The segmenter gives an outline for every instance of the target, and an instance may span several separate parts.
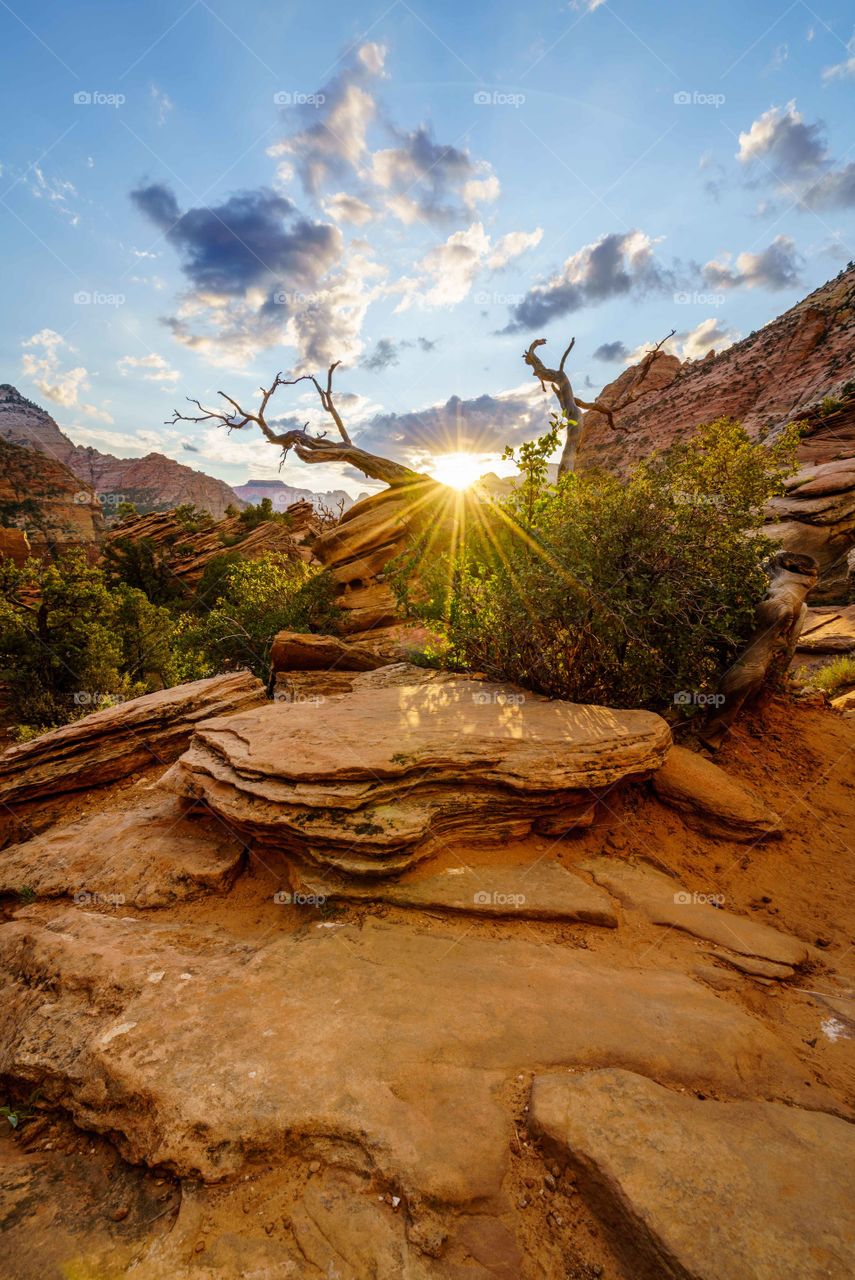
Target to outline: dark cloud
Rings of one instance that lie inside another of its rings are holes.
[[[194,445],[187,441],[181,443],[181,448],[185,451],[193,453],[197,453],[201,451]]]
[[[802,207],[812,210],[828,210],[855,207],[855,163],[851,162],[843,168],[827,172],[805,192],[801,202]]]
[[[384,370],[399,363],[399,349],[391,339],[382,338],[377,343],[372,353],[361,362],[364,368],[376,372]]]
[[[614,297],[673,290],[676,282],[675,272],[658,264],[653,255],[651,242],[643,233],[634,230],[627,233],[609,233],[594,243],[586,246],[566,261],[561,272],[543,284],[535,285],[512,310],[510,322],[502,332],[509,333],[539,329],[558,317]]]
[[[765,249],[758,253],[744,252],[737,256],[735,263],[711,261],[703,267],[703,277],[710,287],[718,289],[728,289],[740,287],[760,287],[774,290],[792,287],[799,283],[802,259],[790,237],[780,235]]]
[[[601,344],[593,353],[593,358],[605,362],[617,362],[622,361],[629,355],[629,351],[622,341],[617,340]]]
[[[421,125],[411,132],[396,131],[397,146],[375,152],[372,158],[373,177],[379,186],[390,193],[389,208],[404,221],[414,221],[417,217],[434,223],[447,222],[458,218],[479,198],[491,198],[487,193],[492,185],[498,194],[498,185],[487,166],[475,164],[468,152],[452,145],[436,143],[427,126]],[[488,184],[479,188],[478,183]]]
[[[419,412],[381,414],[372,419],[360,433],[358,443],[362,447],[400,457],[413,452],[445,453],[450,452],[497,452],[509,443],[517,443],[548,426],[551,403],[544,398],[533,399],[522,395],[497,397],[486,394],[467,400],[452,395],[444,405],[432,406]]]
[[[289,228],[284,222],[296,212],[292,202],[267,188],[234,195],[220,205],[193,208],[181,214],[174,194],[163,184],[154,183],[131,191],[131,200],[163,233],[182,258],[182,268],[193,288],[202,293],[241,296],[252,286],[278,283],[283,290],[311,288],[341,253],[341,234],[334,226],[298,218]]]

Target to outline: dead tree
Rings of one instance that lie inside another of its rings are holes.
[[[564,351],[557,369],[547,368],[535,351],[547,342],[543,338],[533,341],[523,355],[524,362],[532,369],[532,374],[540,381],[544,394],[549,383],[559,403],[562,423],[566,428],[566,436],[558,470],[559,475],[573,471],[584,428],[582,410],[601,412],[605,416],[611,429],[615,428],[614,415],[631,405],[643,391],[643,386],[661,346],[674,335],[674,329],[646,354],[638,366],[628,387],[619,399],[610,404],[599,398],[594,402],[587,402],[576,396],[565,368],[566,361],[575,344],[575,336]]]
[[[791,661],[807,614],[806,595],[817,582],[818,563],[809,555],[780,551],[771,558],[768,566],[770,578],[768,591],[757,608],[754,630],[743,651],[721,679],[718,689],[718,708],[701,735],[703,743],[715,750],[719,747],[736,717],[745,705],[783,677]]]
[[[188,401],[199,409],[198,415],[183,414],[176,409],[168,423],[187,422],[199,423],[214,422],[231,431],[257,426],[269,442],[282,448],[283,462],[291,449],[305,463],[343,463],[351,465],[368,477],[396,486],[425,479],[402,464],[361,449],[353,443],[334,401],[333,388],[333,373],[341,362],[337,361],[329,366],[325,387],[311,373],[285,380],[279,372],[269,388],[261,388],[261,402],[255,411],[248,410],[222,391],[217,393],[231,408],[210,409],[188,396]],[[296,385],[304,381],[310,381],[317,391],[322,406],[337,428],[338,438],[327,438],[325,431],[316,436],[309,433],[307,423],[301,428],[277,432],[268,422],[265,415],[271,398],[279,387]]]

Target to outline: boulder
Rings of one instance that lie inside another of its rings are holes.
[[[506,686],[452,676],[421,683],[387,684],[382,671],[357,677],[375,683],[353,688],[351,695],[312,702],[282,702],[200,726],[189,748],[163,781],[182,796],[204,802],[251,843],[354,874],[381,875],[399,872],[430,854],[432,842],[453,836],[482,843],[527,834],[538,820],[559,812],[566,827],[590,821],[591,802],[602,790],[626,778],[646,776],[660,765],[671,741],[668,726],[658,715],[550,701]]]
[[[618,898],[627,908],[638,912],[653,923],[678,929],[740,954],[758,958],[783,966],[800,966],[812,957],[811,948],[800,940],[763,924],[724,909],[719,905],[721,896],[714,892],[689,893],[678,881],[646,865],[635,865],[610,858],[597,858],[581,864],[595,880]]]
[[[855,604],[836,608],[809,609],[808,614],[797,643],[797,649],[799,653],[838,655],[842,654],[855,653]]]
[[[153,908],[209,892],[225,892],[235,880],[243,860],[244,844],[213,817],[202,815],[187,816],[179,799],[159,793],[128,810],[110,810],[43,833],[0,852],[0,894],[20,893],[25,888],[38,898],[71,896],[78,905],[89,906]]]
[[[270,656],[271,666],[275,672],[320,671],[331,671],[336,670],[352,672],[369,671],[384,665],[384,660],[375,653],[360,644],[346,642],[333,636],[281,631],[273,639]]]
[[[855,1126],[833,1116],[768,1102],[703,1100],[674,1091],[630,1071],[612,1068],[573,1077],[566,1073],[538,1075],[532,1085],[529,1126],[576,1174],[578,1187],[608,1229],[629,1273],[640,1280],[824,1280],[855,1275]]]
[[[180,685],[116,704],[24,743],[9,748],[0,755],[0,804],[10,806],[113,782],[149,765],[170,763],[185,748],[197,723],[210,717],[222,717],[266,703],[263,684],[246,671]]]
[[[675,745],[669,752],[663,765],[652,777],[651,784],[657,796],[666,804],[680,812],[687,824],[709,836],[739,841],[752,842],[781,833],[781,818],[743,785],[731,778],[722,768],[696,752]]]
[[[127,1158],[209,1181],[238,1176],[298,1148],[309,1159],[336,1146],[403,1197],[486,1209],[500,1204],[514,1128],[505,1085],[527,1067],[592,1069],[611,1062],[671,1084],[730,1097],[779,1099],[810,1107],[834,1106],[826,1089],[765,1024],[683,975],[525,938],[439,934],[369,919],[353,924],[332,921],[301,905],[269,904],[283,919],[256,938],[145,918],[132,920],[71,907],[42,922],[34,905],[0,928],[3,1021],[0,1025],[0,1073],[28,1090],[43,1088],[41,1105],[62,1106],[80,1127],[110,1134]]]

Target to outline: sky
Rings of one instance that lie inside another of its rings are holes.
[[[695,360],[762,326],[855,259],[855,18],[850,1],[767,0],[526,0],[399,0],[274,3],[270,0],[40,0],[0,0],[0,42],[6,55],[0,89],[0,228],[5,304],[0,313],[0,377],[49,410],[72,439],[124,457],[157,451],[234,484],[265,476],[319,490],[372,488],[354,471],[281,459],[256,429],[229,432],[214,423],[169,423],[174,409],[198,414],[186,397],[214,407],[220,390],[250,408],[277,374],[325,373],[336,359],[337,403],[356,444],[428,471],[448,453],[474,452],[485,469],[496,469],[503,447],[542,433],[554,407],[520,359],[531,339],[545,337],[547,361],[576,339],[569,367],[577,394],[590,400],[648,346],[675,329],[669,349]],[[278,389],[267,414],[282,426],[329,426],[311,382]]]

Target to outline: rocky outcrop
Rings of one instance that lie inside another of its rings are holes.
[[[243,506],[242,500],[224,482],[154,452],[139,458],[121,459],[93,448],[75,445],[61,430],[46,411],[24,397],[12,385],[4,384],[0,386],[0,437],[45,454],[63,464],[83,483],[77,485],[79,490],[92,489],[97,493],[107,513],[124,500],[132,502],[140,509],[149,510],[169,508],[184,503],[191,503],[210,512],[217,519],[223,516],[228,505]]]
[[[33,554],[33,550],[26,530],[17,528],[0,527],[0,559],[9,559],[20,568]]]
[[[337,525],[327,531],[316,541],[316,553],[337,586],[336,602],[343,614],[340,630],[344,633],[363,632],[386,627],[400,621],[400,612],[395,594],[388,580],[389,563],[414,553],[420,540],[426,540],[424,553],[429,557],[451,542],[451,529],[463,507],[473,500],[431,480],[424,479],[410,485],[395,486],[355,504]],[[412,588],[417,591],[417,574],[411,569],[407,576]]]
[[[502,1192],[514,1130],[501,1090],[527,1064],[579,1070],[613,1062],[666,1084],[733,1098],[770,1098],[818,1108],[830,1103],[828,1092],[763,1023],[681,975],[656,968],[616,964],[577,947],[545,946],[523,937],[447,936],[371,920],[296,931],[283,923],[252,943],[233,935],[203,935],[151,919],[124,919],[73,907],[40,921],[31,906],[0,930],[3,1020],[0,1030],[0,1074],[42,1089],[42,1105],[63,1106],[83,1128],[111,1134],[127,1157],[212,1181],[238,1175],[295,1149],[373,1171],[415,1210],[426,1201],[482,1211],[508,1210]],[[282,903],[277,910],[292,914],[301,907]]]
[[[7,545],[14,548],[14,557],[20,564],[27,542],[36,556],[52,555],[65,549],[80,547],[95,554],[106,528],[96,494],[54,457],[0,439],[0,524],[7,527],[3,535]]]
[[[524,834],[539,822],[557,822],[565,830],[590,822],[592,802],[605,787],[658,769],[670,745],[670,731],[662,718],[644,711],[619,711],[552,701],[497,684],[453,677],[435,683],[357,686],[347,697],[284,702],[199,726],[190,747],[167,777],[169,785],[186,798],[201,800],[246,839],[262,849],[280,850],[353,875],[382,875],[399,872],[428,855],[433,841],[454,836],[477,842]]]
[[[274,672],[332,671],[355,672],[371,671],[385,665],[384,659],[367,647],[354,643],[347,643],[334,636],[282,631],[274,637],[271,648],[270,661]]]
[[[657,386],[615,416],[615,431],[611,430],[604,415],[591,413],[585,415],[585,435],[579,465],[623,472],[645,455],[689,436],[694,428],[723,416],[738,418],[753,436],[814,412],[823,397],[841,395],[846,384],[855,377],[855,268],[848,269],[755,333],[713,358],[674,364],[673,357],[653,363],[660,370]],[[814,464],[836,456],[830,429],[810,446],[803,446],[803,459]],[[601,393],[605,402],[616,399],[624,374]]]
[[[264,704],[266,700],[262,683],[246,671],[180,685],[119,703],[0,753],[0,804],[6,807],[108,783],[155,764],[171,762],[185,748],[197,724],[211,717],[219,717],[218,724],[225,723],[222,717]]]
[[[612,1068],[574,1077],[566,1073],[538,1075],[532,1083],[530,1127],[560,1159],[569,1161],[581,1192],[608,1226],[628,1273],[641,1280],[748,1280],[822,1280],[855,1272],[855,1127],[842,1119],[765,1102],[724,1102],[687,1096],[630,1071]]]
[[[0,894],[18,894],[25,890],[38,898],[71,897],[78,906],[151,908],[167,906],[208,892],[227,892],[239,872],[244,854],[243,844],[217,820],[205,815],[187,816],[178,799],[158,794],[126,811],[108,811],[48,831],[6,849],[0,855]]]
[[[847,654],[855,652],[855,604],[836,608],[809,609],[806,619],[798,640],[797,648],[798,654],[829,655]]]
[[[780,832],[782,820],[761,799],[731,777],[720,767],[696,752],[675,745],[669,753],[662,767],[653,776],[650,783],[658,797],[671,807],[679,811],[689,825],[709,836],[752,843]]]
[[[250,529],[238,516],[226,517],[195,533],[189,533],[173,511],[157,512],[125,519],[111,528],[105,540],[105,547],[119,549],[123,542],[147,543],[168,561],[171,576],[191,588],[197,585],[209,563],[216,558],[233,551],[244,560],[254,560],[273,554],[310,563],[315,559],[312,547],[320,527],[311,504],[300,502],[289,508],[282,518],[265,520]]]
[[[756,958],[786,968],[790,977],[795,968],[806,963],[813,955],[806,943],[770,927],[724,909],[716,892],[691,893],[672,878],[646,865],[634,865],[608,858],[590,860],[583,865],[596,882],[618,897],[628,910],[638,912],[653,923],[680,930],[741,955]]]

